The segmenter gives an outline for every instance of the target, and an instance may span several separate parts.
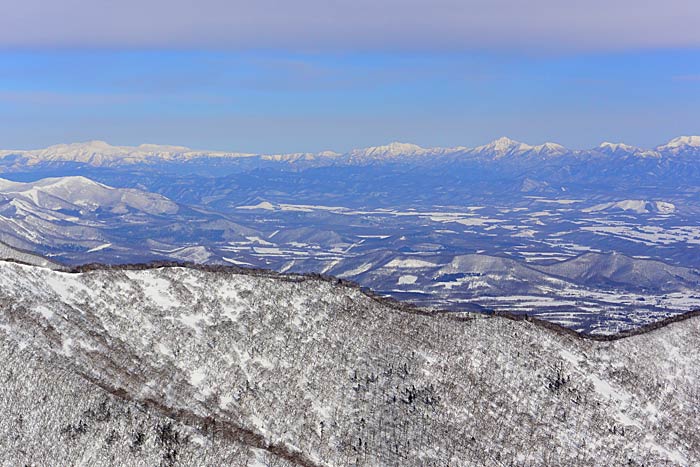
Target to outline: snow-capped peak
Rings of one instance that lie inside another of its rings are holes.
[[[54,145],[43,149],[29,150],[0,150],[0,159],[11,156],[8,162],[15,165],[33,166],[48,163],[74,162],[104,167],[161,162],[185,162],[200,158],[228,158],[257,157],[263,160],[271,160],[292,163],[299,161],[318,161],[322,164],[337,157],[337,163],[365,162],[385,159],[397,161],[404,157],[460,156],[469,154],[485,158],[500,159],[506,157],[529,156],[557,156],[584,152],[620,156],[656,157],[681,155],[694,156],[700,155],[700,136],[680,136],[654,149],[644,149],[622,143],[604,142],[595,148],[585,151],[572,151],[557,143],[548,142],[538,145],[526,144],[507,137],[501,137],[487,144],[472,148],[462,147],[422,147],[418,145],[396,141],[384,145],[355,149],[341,154],[336,152],[264,154],[198,150],[176,145],[163,145],[148,143],[135,146],[116,146],[100,140]]]
[[[487,147],[490,147],[497,151],[506,151],[512,149],[530,149],[531,146],[511,139],[507,137],[501,137],[488,144]]]
[[[636,147],[622,143],[603,142],[597,147],[600,149],[604,149],[612,151],[616,151],[620,150],[630,152],[638,150]]]
[[[676,156],[680,156],[684,155],[689,156],[700,156],[700,136],[681,136],[671,140],[667,144],[657,147],[656,150],[660,153]]]
[[[365,148],[351,151],[350,153],[352,156],[369,157],[395,157],[409,155],[418,155],[426,153],[428,150],[417,145],[408,143],[393,142],[386,145]]]
[[[73,153],[104,153],[125,152],[125,147],[114,146],[104,141],[98,140],[92,140],[92,141],[53,145],[41,150],[33,151],[36,152],[60,154]]]
[[[567,154],[565,153],[569,152],[567,148],[557,143],[550,142],[546,142],[542,144],[535,146],[531,148],[532,152],[541,155],[551,155],[553,156]]]
[[[24,188],[31,188],[43,191],[43,192],[52,194],[63,193],[82,193],[89,194],[97,191],[114,190],[116,189],[82,176],[65,176],[63,177],[54,177],[42,179],[37,181],[24,184]]]
[[[533,149],[533,146],[513,140],[507,137],[501,137],[487,144],[475,148],[473,152],[477,154],[499,158],[503,157],[507,155],[522,154]]]
[[[620,156],[633,155],[633,156],[646,158],[648,157],[657,158],[661,156],[661,154],[655,150],[645,149],[621,143],[602,142],[595,150],[599,152],[607,155]]]
[[[688,146],[693,147],[700,147],[700,136],[681,136],[671,140],[666,144],[658,148],[662,148],[666,149],[679,148]]]

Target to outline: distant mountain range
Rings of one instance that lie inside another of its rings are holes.
[[[681,136],[655,148],[640,148],[620,143],[605,142],[597,147],[589,149],[570,149],[556,143],[549,142],[538,145],[531,145],[503,137],[485,145],[476,147],[425,148],[412,144],[394,142],[386,145],[352,150],[345,153],[326,151],[314,153],[264,154],[216,151],[194,150],[186,147],[148,144],[133,147],[127,146],[114,146],[102,141],[56,145],[36,150],[0,150],[0,159],[30,165],[45,163],[68,162],[82,163],[94,166],[108,166],[165,162],[183,162],[204,159],[233,159],[252,158],[267,161],[289,162],[360,163],[395,160],[399,158],[411,158],[456,156],[497,159],[515,157],[548,157],[594,155],[627,156],[661,158],[682,155],[700,156],[700,136]]]
[[[586,332],[611,333],[700,307],[700,136],[683,136],[651,149],[606,142],[593,149],[572,150],[554,143],[532,145],[502,138],[480,147],[428,148],[400,143],[335,153],[256,154],[200,151],[178,146],[117,147],[101,142],[58,145],[38,151],[0,151],[0,242],[72,265],[90,262],[120,264],[161,259],[268,269],[284,272],[323,273],[346,278],[388,296],[423,305],[453,310],[510,311],[534,315]]]

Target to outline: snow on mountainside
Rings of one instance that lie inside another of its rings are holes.
[[[669,202],[661,201],[633,200],[622,200],[613,202],[598,204],[582,210],[582,212],[595,213],[605,211],[626,211],[633,212],[637,214],[644,214],[653,213],[670,214],[674,212],[676,208],[674,204]]]
[[[672,139],[670,142],[663,146],[660,146],[660,148],[676,148],[688,146],[695,147],[700,147],[700,136],[683,136]]]
[[[685,289],[690,290],[700,290],[700,271],[691,269],[672,266],[659,261],[634,259],[617,253],[608,254],[588,253],[575,258],[546,266],[537,266],[538,270],[574,281],[578,284],[595,286],[613,283],[643,289],[653,289],[663,291],[669,291]]]
[[[457,311],[502,312],[534,316],[586,333],[605,335],[639,327],[667,317],[682,314],[700,307],[700,271],[696,268],[680,267],[649,259],[635,258],[619,254],[587,253],[574,257],[535,263],[506,257],[481,254],[447,255],[440,254],[402,255],[385,252],[374,252],[335,264],[324,272],[357,282],[381,293],[422,305]]]
[[[4,333],[0,334],[0,376],[3,382],[0,392],[0,412],[3,416],[0,426],[0,437],[3,441],[0,453],[0,464],[7,466],[25,465],[30,466],[185,466],[204,465],[201,443],[203,438],[197,429],[174,420],[169,414],[146,409],[144,405],[114,395],[75,372],[67,369],[65,363],[56,358],[40,353],[38,349],[14,342]],[[206,450],[206,459],[216,465],[237,465],[247,458],[254,462],[256,457],[221,437],[209,439]]]
[[[480,146],[470,151],[474,155],[490,157],[497,159],[512,156],[534,155],[539,156],[559,156],[571,152],[563,146],[555,143],[548,142],[540,145],[534,146],[516,141],[506,137],[502,137],[486,145]]]
[[[480,155],[486,155],[500,157],[526,152],[532,149],[534,147],[527,144],[516,141],[506,137],[502,137],[496,140],[495,140],[488,144],[477,147],[473,150],[474,153]]]
[[[387,158],[395,158],[401,156],[419,156],[429,154],[435,151],[432,149],[426,149],[414,144],[395,142],[386,145],[353,150],[348,153],[351,158],[356,159]]]
[[[558,156],[566,154],[571,151],[560,144],[548,142],[543,144],[535,146],[531,148],[531,153],[536,155],[547,156]]]
[[[621,143],[617,143],[603,142],[596,148],[594,150],[603,154],[620,157],[621,156],[651,157],[660,157],[661,155],[658,151],[640,148]]]
[[[700,136],[682,136],[673,139],[666,144],[656,148],[657,151],[673,155],[684,154],[695,156],[700,156]]]
[[[196,212],[180,205],[161,195],[131,188],[114,188],[80,176],[40,179],[34,182],[22,183],[0,179],[0,240],[16,248],[56,255],[63,261],[75,254],[93,253],[112,262],[128,260],[134,256],[142,258],[169,258],[206,263],[210,256],[205,247],[192,246],[191,238],[234,240],[257,232],[224,219],[220,215]]]
[[[0,453],[1,464],[92,465],[235,465],[323,466],[379,465],[694,465],[700,462],[700,435],[696,429],[697,386],[700,381],[700,365],[693,355],[700,342],[700,319],[693,318],[647,333],[612,342],[598,342],[547,329],[527,321],[424,312],[390,306],[337,283],[290,276],[272,277],[179,268],[136,270],[97,270],[77,274],[0,262],[0,355],[5,363],[0,373],[9,384],[0,385],[0,432],[7,441]]]
[[[0,242],[0,260],[12,260],[27,264],[58,270],[64,268],[60,264],[56,263],[41,256],[37,255],[11,247],[10,246]]]
[[[356,154],[366,156],[372,156],[393,157],[401,155],[416,155],[425,153],[427,150],[417,145],[397,142],[393,142],[383,146],[371,147],[360,150],[351,151],[351,154]]]
[[[296,162],[343,163],[357,163],[397,159],[403,157],[414,158],[418,156],[443,156],[447,155],[481,157],[500,159],[505,157],[526,155],[543,157],[562,156],[569,154],[592,153],[611,155],[630,155],[640,157],[660,157],[664,155],[700,154],[700,136],[685,136],[676,138],[654,150],[638,148],[620,143],[604,143],[589,151],[572,150],[558,144],[549,142],[538,145],[531,145],[503,137],[484,145],[473,148],[460,146],[449,148],[438,147],[426,148],[414,144],[395,142],[385,145],[351,150],[343,154],[331,151],[314,153],[263,154],[217,151],[194,150],[183,146],[144,144],[137,146],[114,146],[102,141],[54,145],[44,149],[30,150],[0,150],[0,160],[14,156],[22,158],[22,164],[30,166],[55,162],[75,162],[98,166],[112,166],[160,162],[184,162],[204,158],[230,159],[235,160],[245,158],[292,163]]]
[[[311,153],[307,152],[303,153],[278,154],[266,155],[260,155],[261,159],[265,160],[281,162],[290,162],[288,163],[311,161],[321,160],[328,161],[341,157],[342,154],[331,151],[323,151],[316,153]]]
[[[26,200],[30,201],[40,207],[54,210],[63,208],[68,210],[72,205],[91,211],[98,209],[109,210],[116,213],[122,213],[132,209],[155,215],[162,214],[175,214],[178,210],[178,205],[160,195],[134,189],[114,188],[101,184],[81,176],[71,176],[69,177],[49,178],[34,182],[22,183],[0,179],[0,195]]]

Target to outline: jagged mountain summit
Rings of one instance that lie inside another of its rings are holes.
[[[341,284],[305,277],[182,268],[95,269],[76,273],[58,272],[40,267],[0,262],[0,351],[4,384],[0,388],[0,436],[7,441],[0,453],[1,464],[76,465],[271,465],[288,466],[405,465],[616,465],[635,464],[681,466],[700,463],[700,445],[695,412],[700,367],[694,355],[700,333],[700,320],[691,317],[653,331],[618,340],[593,341],[526,321],[462,314],[445,314],[391,305]]]
[[[571,152],[567,148],[556,143],[552,143],[548,142],[540,145],[534,146],[524,143],[516,141],[506,137],[502,137],[490,143],[467,151],[470,154],[490,158],[498,159],[506,157],[529,156],[559,156]]]
[[[332,151],[324,151],[316,153],[262,154],[238,152],[196,150],[181,146],[146,144],[135,146],[114,146],[102,141],[91,141],[82,143],[60,144],[37,150],[0,150],[0,161],[22,166],[34,166],[53,163],[78,163],[101,167],[168,162],[185,162],[206,159],[228,160],[253,159],[292,163],[298,162],[309,163],[313,161],[320,164],[337,163],[355,164],[376,161],[395,161],[405,158],[451,156],[491,158],[496,160],[514,156],[527,156],[550,157],[587,154],[628,155],[646,157],[676,156],[680,154],[700,154],[700,136],[681,136],[653,149],[638,148],[620,143],[602,143],[599,147],[589,150],[573,150],[556,143],[547,142],[539,145],[531,145],[503,137],[484,145],[472,148],[461,146],[449,148],[438,147],[426,148],[414,144],[395,142],[385,145],[351,150],[343,154]]]

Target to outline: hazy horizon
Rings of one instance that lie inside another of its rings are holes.
[[[496,2],[441,0],[436,1],[332,2],[309,0],[294,3],[269,1],[248,3],[207,0],[194,5],[184,1],[81,2],[73,0],[51,4],[30,0],[6,5],[0,23],[0,148],[28,149],[75,141],[104,140],[123,146],[145,142],[258,153],[340,151],[401,140],[425,146],[476,146],[504,135],[529,143],[552,141],[574,148],[591,148],[603,141],[622,141],[635,146],[652,147],[679,135],[700,134],[700,30],[696,26],[700,3],[684,0],[642,5],[630,0],[576,2],[500,0]]]

